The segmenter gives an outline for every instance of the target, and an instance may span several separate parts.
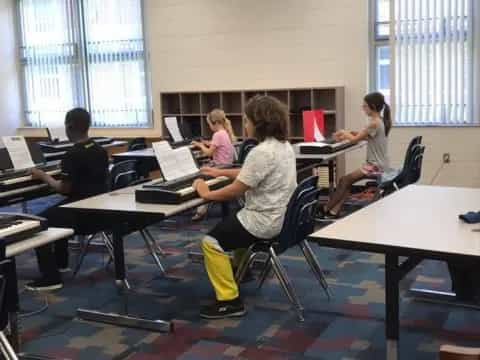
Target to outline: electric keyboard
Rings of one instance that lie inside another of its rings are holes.
[[[73,142],[68,141],[47,141],[45,142],[40,142],[39,144],[43,152],[48,153],[58,152],[62,151],[66,151],[74,146]],[[108,137],[97,137],[91,139],[99,145],[103,146],[112,143],[114,140]]]
[[[4,192],[26,187],[42,183],[42,181],[37,179],[33,179],[29,169],[15,171],[15,170],[0,172],[0,192]],[[37,166],[38,169],[42,170],[51,176],[55,178],[59,177],[61,173],[60,164],[59,162],[54,162],[56,163],[41,165]]]
[[[43,218],[31,215],[10,213],[0,213],[0,241],[4,242],[5,245],[22,240],[48,228],[47,220]]]
[[[227,185],[231,182],[230,178],[223,176],[215,178],[210,178],[197,174],[198,175],[177,179],[178,180],[168,182],[156,180],[149,183],[145,184],[140,188],[135,191],[135,198],[137,202],[144,203],[167,204],[179,204],[198,197],[197,191],[193,189],[192,185],[195,180],[199,178],[203,178],[211,190],[218,189]]]
[[[295,145],[298,150],[299,154],[306,154],[313,155],[317,154],[320,155],[327,154],[331,154],[345,149],[355,145],[357,143],[347,140],[343,141],[339,141],[317,142],[308,142],[296,144]]]

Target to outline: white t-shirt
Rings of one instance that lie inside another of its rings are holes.
[[[289,142],[281,142],[273,138],[268,138],[250,151],[237,178],[241,182],[250,187],[245,196],[245,207],[238,212],[237,217],[246,230],[256,237],[264,239],[269,239],[278,235],[281,230],[288,202],[296,187],[296,174],[295,153]]]

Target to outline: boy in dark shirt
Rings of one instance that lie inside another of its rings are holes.
[[[65,155],[61,163],[62,176],[58,181],[39,169],[32,169],[32,176],[43,181],[48,184],[57,192],[66,196],[65,200],[41,213],[40,216],[47,218],[50,227],[69,227],[78,230],[81,226],[79,221],[70,213],[58,207],[63,204],[79,200],[105,192],[107,188],[108,166],[108,156],[105,150],[88,137],[88,133],[91,122],[90,114],[85,109],[77,108],[66,113],[65,124],[67,137],[74,145]],[[26,285],[27,289],[41,291],[59,289],[63,287],[60,271],[68,268],[68,241],[66,239],[45,245],[36,249],[37,259],[42,276]]]

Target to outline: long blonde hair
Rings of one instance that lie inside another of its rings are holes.
[[[218,124],[224,127],[228,134],[232,143],[236,141],[236,136],[235,136],[231,122],[226,116],[225,112],[223,110],[219,109],[213,109],[207,116],[207,121],[213,125]]]

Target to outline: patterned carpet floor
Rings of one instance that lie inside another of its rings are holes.
[[[294,248],[282,255],[281,259],[305,308],[306,322],[298,322],[294,312],[275,277],[270,277],[261,290],[257,290],[255,281],[241,286],[241,291],[249,312],[244,318],[212,321],[203,320],[198,316],[199,307],[214,297],[202,264],[192,262],[187,255],[189,251],[198,251],[202,235],[219,220],[214,216],[202,223],[191,223],[188,216],[177,217],[174,222],[162,223],[150,228],[167,255],[162,261],[167,270],[165,277],[159,273],[138,234],[129,235],[125,242],[128,279],[133,289],[128,302],[129,313],[153,319],[173,320],[175,331],[171,334],[160,334],[86,322],[76,318],[76,308],[89,308],[115,312],[123,310],[123,304],[115,289],[112,268],[107,266],[107,254],[100,250],[90,251],[80,272],[75,279],[69,273],[65,277],[65,288],[46,296],[22,290],[20,297],[22,313],[34,312],[48,300],[48,309],[40,314],[21,318],[21,327],[24,351],[74,360],[126,359],[130,360],[183,359],[385,359],[384,310],[384,257],[378,254],[323,248],[312,246],[325,272],[334,297],[329,301],[309,270],[300,251]],[[452,343],[463,345],[480,345],[480,311],[413,301],[406,292],[412,285],[448,291],[450,283],[445,264],[434,261],[424,261],[402,281],[401,314],[401,359],[437,359],[439,344]],[[20,285],[38,274],[33,251],[18,257],[17,262]],[[36,213],[53,201],[51,198],[30,202],[30,210]],[[76,262],[76,252],[71,252],[71,264]]]

